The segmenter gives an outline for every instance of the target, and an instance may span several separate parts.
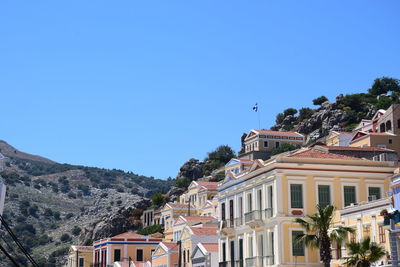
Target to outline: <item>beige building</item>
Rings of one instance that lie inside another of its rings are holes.
[[[170,242],[173,240],[173,228],[175,220],[180,216],[187,216],[190,214],[198,215],[198,210],[195,209],[194,205],[185,204],[177,203],[170,203],[172,202],[165,204],[163,208],[161,210],[161,222],[163,223],[164,227],[164,235],[165,241]]]
[[[68,262],[66,266],[69,267],[92,267],[93,263],[93,249],[95,249],[91,246],[78,246],[74,245],[70,247],[68,254]]]
[[[266,130],[251,130],[247,135],[244,141],[244,152],[239,155],[239,159],[245,159],[250,160],[261,159],[265,160],[269,158],[272,151],[276,148],[280,147],[282,144],[287,143],[295,145],[301,146],[305,143],[305,138],[302,134],[295,132],[274,131]]]
[[[333,204],[338,210],[367,201],[375,195],[379,195],[377,199],[383,197],[389,188],[389,179],[392,175],[394,170],[394,163],[374,161],[327,152],[312,148],[306,148],[294,152],[284,153],[267,161],[256,160],[248,171],[235,176],[231,172],[219,186],[219,208],[221,223],[219,234],[219,256],[220,266],[267,266],[320,266],[318,250],[307,248],[293,241],[297,235],[304,232],[303,228],[292,222],[294,218],[315,213],[317,204],[322,205]],[[336,225],[342,224],[338,213]]]
[[[348,146],[352,137],[352,133],[350,132],[332,131],[331,131],[327,137],[326,140],[326,145],[329,146]]]
[[[390,149],[396,151],[399,155],[400,151],[400,136],[390,133],[374,133],[359,132],[355,133],[351,140],[349,145],[353,147],[374,147],[385,148]]]

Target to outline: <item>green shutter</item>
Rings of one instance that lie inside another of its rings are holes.
[[[344,198],[345,206],[349,206],[352,203],[356,203],[356,191],[355,186],[344,186]]]
[[[329,185],[318,185],[318,193],[319,205],[322,207],[326,207],[326,206],[331,204],[330,187]]]
[[[295,256],[304,256],[305,254],[304,247],[304,243],[300,242],[297,242],[296,238],[300,235],[304,234],[303,233],[302,231],[292,231],[292,255]]]
[[[381,197],[381,188],[379,187],[370,187],[368,188],[369,196],[375,195],[376,197],[376,199],[380,199]]]
[[[291,208],[303,208],[303,198],[302,185],[300,184],[292,184],[290,185],[291,203]]]

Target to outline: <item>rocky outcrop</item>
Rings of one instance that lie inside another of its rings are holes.
[[[185,177],[190,179],[191,180],[197,180],[197,178],[199,178],[203,177],[203,167],[204,163],[195,158],[191,158],[181,166],[180,171],[177,176],[178,178],[181,177]]]
[[[173,186],[172,186],[170,190],[167,192],[167,196],[169,201],[173,202],[178,199],[180,195],[182,195],[185,191],[185,189],[184,188],[180,188]]]

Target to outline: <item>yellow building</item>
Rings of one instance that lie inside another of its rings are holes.
[[[127,232],[113,237],[100,240],[94,242],[93,262],[95,267],[105,267],[109,264],[128,262],[130,259],[137,265],[151,260],[151,255],[155,250],[155,249],[162,240],[161,238],[156,238],[148,236],[144,236],[129,232]]]
[[[194,251],[198,243],[214,243],[218,241],[217,230],[218,230],[217,225],[209,224],[211,225],[205,224],[193,226],[186,226],[183,230],[181,236],[181,257],[182,267],[191,267],[192,263],[191,259],[193,251]]]
[[[164,227],[164,233],[165,241],[171,242],[173,239],[173,226],[175,221],[179,216],[184,215],[182,216],[187,216],[190,214],[198,214],[198,212],[193,205],[168,202],[170,203],[165,204],[163,208],[161,210],[161,222],[163,223]]]
[[[216,217],[210,216],[180,216],[175,222],[173,228],[173,242],[176,242],[180,240],[183,229],[187,226],[192,226],[209,222],[215,221],[216,224],[217,220]]]
[[[379,194],[382,198],[389,188],[389,179],[392,175],[394,170],[394,162],[379,162],[326,152],[313,148],[307,148],[294,152],[284,153],[267,161],[256,160],[248,171],[235,176],[231,172],[219,186],[219,217],[222,221],[219,234],[220,258],[221,266],[231,266],[232,262],[244,267],[255,266],[320,266],[318,250],[309,249],[293,241],[297,235],[304,231],[301,227],[293,222],[294,218],[314,213],[316,204],[324,205],[332,204],[339,209],[366,201],[373,195]]]
[[[326,140],[326,145],[329,146],[348,146],[350,141],[352,137],[352,133],[350,132],[332,131],[331,131],[327,137]]]
[[[359,132],[355,134],[354,135],[349,144],[350,146],[355,147],[375,147],[392,149],[393,150],[400,154],[400,136],[390,133],[373,133]]]
[[[161,242],[157,247],[154,252],[152,256],[152,266],[155,267],[178,267],[179,253],[179,247],[177,243],[171,242]]]
[[[93,263],[93,247],[91,246],[77,246],[73,245],[69,250],[67,267],[91,267]]]

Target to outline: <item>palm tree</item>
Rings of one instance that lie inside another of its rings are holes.
[[[375,243],[370,241],[370,236],[359,242],[352,242],[347,244],[349,252],[349,256],[345,257],[346,261],[345,264],[350,266],[361,267],[367,267],[371,266],[371,263],[375,262],[382,258],[385,254],[384,249]]]
[[[317,211],[315,214],[305,216],[304,218],[296,218],[293,222],[300,224],[304,228],[306,233],[300,235],[296,238],[296,242],[304,243],[306,246],[314,248],[319,248],[320,258],[323,263],[325,267],[329,267],[332,258],[331,247],[331,242],[335,241],[340,244],[346,239],[348,233],[355,232],[351,227],[335,226],[333,224],[333,219],[334,215],[335,207],[331,205],[324,206],[316,205]]]

